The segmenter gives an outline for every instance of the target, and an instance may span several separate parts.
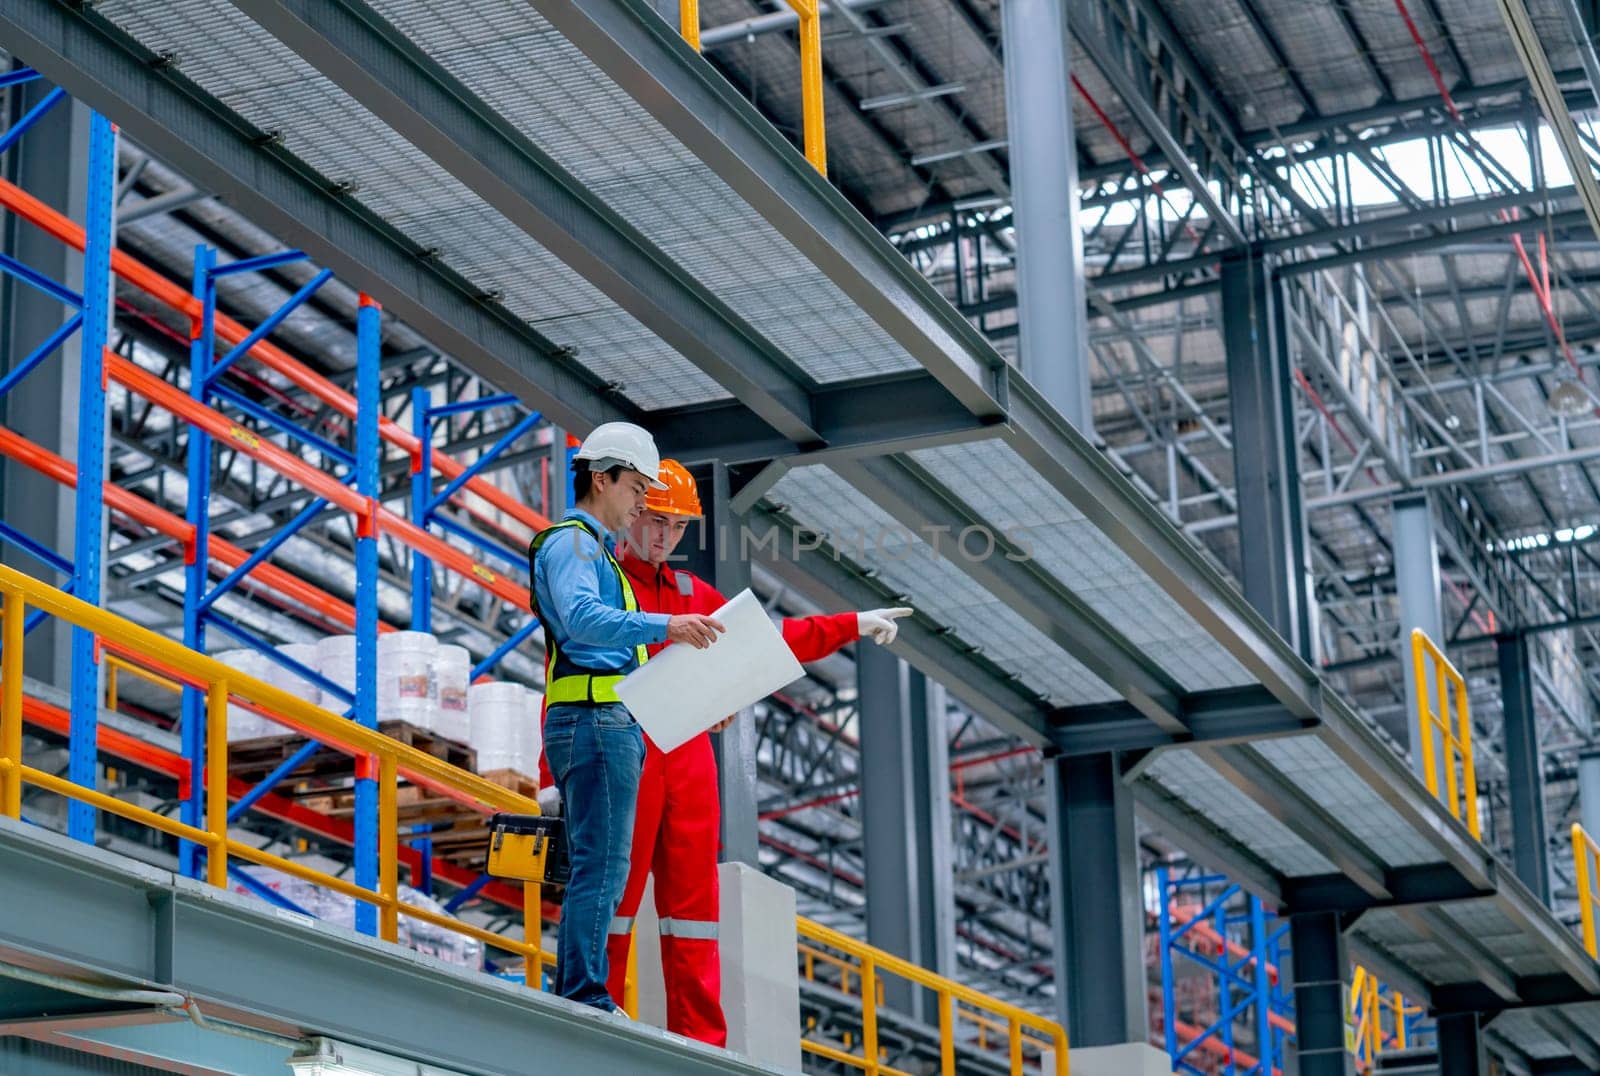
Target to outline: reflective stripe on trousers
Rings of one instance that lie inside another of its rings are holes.
[[[664,918],[660,920],[659,932],[662,937],[675,937],[689,939],[716,940],[719,936],[719,924],[714,921],[689,920],[680,918]]]
[[[635,921],[634,917],[617,916],[612,919],[608,931],[609,935],[627,935],[632,932]]]

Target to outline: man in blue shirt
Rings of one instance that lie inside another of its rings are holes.
[[[621,1012],[607,990],[606,938],[626,883],[637,794],[645,752],[643,731],[615,694],[616,684],[647,659],[647,645],[671,640],[704,649],[724,627],[709,616],[641,613],[627,578],[614,558],[615,534],[625,531],[644,509],[649,488],[658,486],[659,454],[648,432],[631,423],[606,423],[586,438],[574,458],[574,506],[560,522],[537,535],[529,548],[535,611],[544,627],[547,655],[544,751],[565,808],[571,872],[559,926],[555,991],[563,997],[609,1012]]]

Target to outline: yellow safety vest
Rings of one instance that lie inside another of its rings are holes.
[[[534,571],[536,556],[546,541],[559,530],[582,528],[594,537],[619,582],[625,611],[638,612],[638,603],[628,577],[603,540],[584,520],[572,519],[555,524],[536,535],[530,544],[529,557],[532,609],[545,628],[547,654],[546,661],[546,700],[548,704],[609,703],[620,701],[615,690],[626,674],[585,669],[561,657],[549,622],[539,609]],[[635,647],[638,664],[643,665],[649,657],[646,645],[639,645]]]

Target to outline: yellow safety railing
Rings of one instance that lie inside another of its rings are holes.
[[[1385,999],[1382,985],[1377,978],[1363,967],[1357,966],[1351,981],[1346,1019],[1346,1048],[1355,1058],[1358,1071],[1369,1072],[1375,1068],[1379,1055],[1388,1048],[1403,1050],[1408,1048],[1407,1018],[1425,1011],[1421,1005],[1408,1005],[1399,991],[1391,991]],[[1386,1015],[1390,1023],[1385,1027]]]
[[[102,655],[102,663],[106,668],[106,709],[115,711],[118,707],[118,672],[122,671],[156,685],[177,692],[181,692],[183,684],[139,666],[115,654],[106,653]]]
[[[403,914],[525,958],[530,988],[539,988],[541,967],[551,963],[542,950],[540,886],[524,883],[524,938],[521,942],[400,901],[398,890],[397,782],[401,776],[489,812],[539,813],[536,802],[310,703],[8,567],[0,566],[0,812],[14,819],[20,816],[23,786],[32,785],[202,846],[207,851],[206,882],[225,888],[230,858],[266,867],[378,907],[380,936],[391,943],[398,938],[398,916]],[[173,677],[206,693],[205,828],[196,827],[27,765],[22,758],[24,617],[31,607],[91,632],[117,653],[118,667],[179,687]],[[227,710],[231,698],[259,709],[277,721],[357,760],[357,771],[377,777],[379,881],[376,891],[256,848],[229,836]],[[162,670],[153,674],[141,662]]]
[[[1584,946],[1592,958],[1600,959],[1600,948],[1597,944],[1596,908],[1600,906],[1600,846],[1580,823],[1573,823],[1571,834]]]
[[[1465,680],[1445,655],[1421,629],[1413,629],[1411,636],[1412,659],[1421,739],[1421,763],[1429,792],[1443,800],[1453,816],[1464,822],[1474,837],[1481,839],[1471,733],[1472,724]],[[1441,797],[1439,786],[1439,770],[1444,770],[1446,794]],[[1442,760],[1436,753],[1436,736],[1442,748]]]
[[[1013,1076],[1023,1075],[1026,1055],[1030,1050],[1042,1059],[1046,1051],[1054,1056],[1049,1071],[1057,1076],[1069,1076],[1067,1032],[1058,1023],[1011,1005],[856,940],[804,917],[797,918],[797,934],[816,946],[801,944],[800,953],[807,962],[808,979],[813,977],[817,960],[836,966],[857,980],[859,991],[848,990],[849,979],[842,976],[843,990],[862,999],[862,1034],[859,1054],[808,1038],[801,1040],[803,1050],[876,1076],[896,1076],[900,1071],[883,1063],[879,1046],[878,1009],[881,1004],[882,975],[893,975],[934,992],[938,1000],[942,1076],[955,1076],[956,1068],[957,1020],[964,1019],[977,1023],[981,1034],[1003,1027],[1009,1051],[1010,1069]]]
[[[827,168],[820,0],[784,0],[799,19],[799,47],[801,63],[802,119],[804,151],[807,158],[820,174],[826,176]],[[679,0],[681,34],[697,52],[701,48],[698,0]]]

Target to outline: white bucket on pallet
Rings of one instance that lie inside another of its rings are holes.
[[[468,710],[468,692],[471,669],[471,656],[465,647],[445,644],[438,647],[433,667],[438,700],[438,709],[434,731],[440,736],[464,744],[470,741],[470,720]]]
[[[356,685],[355,665],[356,635],[336,635],[324,638],[317,643],[315,649],[316,656],[315,667],[321,676],[353,693]],[[350,707],[350,703],[328,692],[320,704],[337,714],[344,714]]]
[[[378,642],[377,671],[377,718],[379,722],[401,720],[423,729],[431,730],[435,728],[439,703],[437,688],[432,674],[438,646],[436,637],[426,632],[398,631],[380,635]]]
[[[228,706],[227,729],[227,741],[232,742],[254,739],[277,734],[281,727],[236,702],[230,702]],[[270,682],[270,660],[263,654],[249,647],[220,652],[212,655],[218,661],[247,676]]]
[[[471,747],[475,750],[478,771],[482,773],[510,769],[526,774],[537,771],[537,754],[531,755],[532,771],[529,767],[530,758],[526,753],[526,729],[530,723],[538,729],[538,708],[529,711],[529,693],[523,685],[509,682],[490,682],[472,685],[468,692]]]
[[[318,685],[276,662],[270,661],[268,681],[273,686],[315,705],[321,705],[321,690]],[[276,648],[279,653],[310,669],[319,671],[317,644],[286,644]],[[286,727],[269,722],[274,727],[268,735],[286,734],[292,731]]]

